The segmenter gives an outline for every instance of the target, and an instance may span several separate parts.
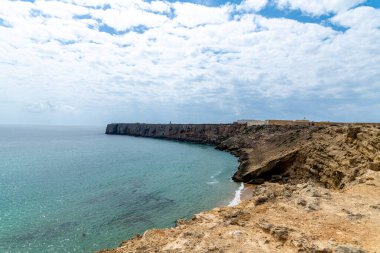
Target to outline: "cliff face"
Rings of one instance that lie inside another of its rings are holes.
[[[125,241],[118,248],[102,252],[266,252],[274,252],[375,253],[380,251],[380,127],[376,125],[349,125],[314,127],[310,126],[254,126],[248,127],[244,125],[158,125],[136,124],[112,124],[107,127],[108,134],[122,134],[189,141],[216,145],[218,149],[227,151],[239,157],[240,165],[233,180],[251,183],[245,194],[248,199],[235,207],[218,208],[195,215],[194,219],[178,221],[175,228],[148,230],[141,236]]]
[[[129,123],[116,123],[107,125],[106,134],[114,134],[146,137],[168,139],[198,143],[215,145],[239,132],[243,131],[246,125],[230,124],[151,124]]]
[[[314,127],[290,126],[251,127],[220,143],[217,148],[239,153],[241,164],[234,176],[235,181],[250,182],[254,183],[266,181],[278,181],[284,183],[301,183],[312,180],[328,188],[344,188],[369,169],[376,171],[380,170],[380,128],[368,125],[354,126],[344,126]]]

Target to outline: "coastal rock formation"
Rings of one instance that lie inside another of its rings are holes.
[[[233,178],[237,182],[255,183],[269,181],[277,181],[297,183],[312,180],[320,183],[329,188],[343,188],[368,169],[380,171],[380,129],[374,125],[353,126],[337,126],[319,127],[298,125],[290,126],[278,126],[274,125],[260,126],[249,126],[238,124],[137,124],[108,124],[106,134],[118,134],[168,139],[215,145],[218,149],[227,151],[239,157],[240,165]]]
[[[236,124],[228,125],[174,125],[112,124],[107,127],[107,134],[125,134],[212,144],[239,157],[240,165],[237,172],[233,176],[233,180],[249,183],[246,188],[246,200],[237,206],[218,208],[198,214],[191,220],[180,220],[175,228],[149,230],[142,235],[124,242],[118,248],[102,252],[380,252],[380,127],[375,125],[305,126],[249,126]]]
[[[146,137],[168,139],[198,143],[215,145],[232,136],[237,132],[242,131],[245,127],[245,125],[233,124],[160,124],[120,123],[115,124],[108,124],[106,130],[106,134],[114,134]]]
[[[219,144],[218,148],[229,151],[231,150],[242,158],[242,163],[233,178],[237,181],[250,182],[274,180],[296,183],[312,180],[319,183],[328,188],[343,188],[348,184],[355,182],[355,178],[370,169],[375,171],[379,169],[380,143],[380,128],[365,125],[361,127],[340,126],[326,127],[293,127],[275,126],[248,128],[243,132]]]

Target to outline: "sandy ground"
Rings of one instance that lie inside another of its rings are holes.
[[[246,184],[245,182],[244,187],[244,188],[241,194],[241,201],[248,200],[252,198],[253,194],[254,191],[257,186],[258,185]]]

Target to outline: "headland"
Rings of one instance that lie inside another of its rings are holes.
[[[258,124],[249,124],[249,122],[237,122],[233,124],[108,124],[106,133],[186,141],[213,145],[238,157],[240,164],[238,169],[232,177],[235,181],[250,184],[251,196],[236,206],[218,208],[195,215],[192,220],[179,220],[175,228],[149,230],[144,233],[122,243],[118,248],[101,252],[336,252],[340,253],[369,252],[379,252],[380,244],[380,168],[380,124],[372,123],[301,122],[289,121],[288,123],[271,121]]]

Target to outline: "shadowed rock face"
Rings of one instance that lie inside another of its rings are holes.
[[[255,183],[266,181],[277,181],[295,184],[312,180],[328,188],[344,188],[348,185],[354,183],[356,178],[364,173],[369,169],[375,171],[380,167],[380,127],[371,125],[365,125],[352,127],[348,125],[341,126],[314,127],[304,126],[277,126],[251,127],[220,143],[217,148],[235,153],[240,157],[241,163],[238,170],[233,177],[235,181],[239,181]]]
[[[312,126],[249,126],[238,124],[142,124],[136,123],[130,124],[120,123],[118,124],[108,124],[106,134],[115,134],[159,138],[215,145],[217,149],[228,151],[239,158],[240,164],[238,170],[233,176],[234,181],[250,183],[261,183],[267,181],[274,181],[300,183],[310,180],[316,181],[329,188],[343,188],[368,169],[380,170],[380,130],[377,126],[369,125],[356,125],[352,127],[348,125],[316,127]]]
[[[106,134],[114,134],[147,137],[168,139],[198,143],[215,145],[243,130],[246,126],[245,125],[231,124],[160,124],[120,123],[107,125]]]

